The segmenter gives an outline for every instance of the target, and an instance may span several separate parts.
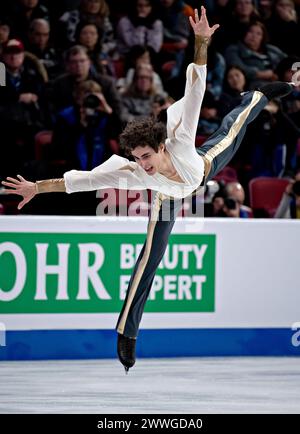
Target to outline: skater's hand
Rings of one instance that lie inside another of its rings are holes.
[[[9,181],[2,181],[2,184],[6,186],[6,187],[10,187],[9,189],[5,189],[4,192],[8,194],[17,194],[23,196],[23,200],[18,204],[18,209],[20,209],[34,197],[37,193],[36,184],[32,182],[25,180],[21,175],[17,175],[18,179],[9,177],[5,178]]]
[[[211,38],[211,37],[216,30],[220,27],[218,23],[210,27],[206,16],[206,10],[202,5],[201,7],[201,16],[199,20],[198,10],[196,9],[195,8],[194,15],[194,20],[192,16],[189,17],[189,19],[190,23],[193,29],[195,36],[200,36],[204,38]]]

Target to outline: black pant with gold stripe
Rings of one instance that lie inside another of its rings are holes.
[[[146,301],[148,297],[157,269],[166,249],[170,233],[182,204],[181,200],[172,200],[160,193],[155,193],[151,208],[151,213],[148,225],[146,241],[141,251],[130,280],[124,304],[117,323],[117,331],[127,337],[136,337]],[[205,181],[209,180],[229,162],[239,147],[244,136],[248,124],[257,116],[269,100],[260,92],[255,91],[245,94],[240,105],[231,112],[224,118],[220,127],[197,151],[204,158],[205,166]]]
[[[137,337],[138,329],[146,301],[148,297],[158,266],[163,257],[167,246],[170,233],[182,204],[182,200],[177,200],[171,199],[156,191],[151,206],[151,213],[148,224],[146,241],[140,253],[130,280],[124,304],[118,320],[117,327],[118,332],[128,337]]]
[[[220,127],[201,147],[197,148],[197,152],[204,157],[206,171],[205,182],[211,179],[228,164],[238,149],[245,134],[248,124],[254,120],[268,102],[267,96],[258,91],[253,91],[245,94],[240,105],[238,106],[225,116]]]

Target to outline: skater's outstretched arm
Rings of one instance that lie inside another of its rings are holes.
[[[23,200],[18,205],[18,209],[20,209],[38,194],[42,193],[61,192],[72,193],[74,192],[89,191],[108,188],[142,190],[147,188],[144,184],[140,173],[140,169],[137,164],[117,155],[112,155],[107,161],[90,171],[84,171],[72,170],[65,173],[63,178],[55,179],[50,179],[33,182],[28,181],[20,175],[17,175],[17,178],[7,177],[7,180],[1,183],[6,187],[10,187],[3,191],[8,194],[16,194],[22,196]],[[138,173],[135,173],[136,168]]]
[[[181,145],[187,147],[187,145],[194,149],[195,142],[195,138],[200,112],[202,102],[206,86],[206,73],[207,51],[210,40],[212,36],[219,26],[217,23],[211,27],[208,22],[205,9],[202,5],[200,19],[196,8],[193,17],[189,17],[190,23],[194,32],[195,37],[194,54],[194,62],[188,66],[186,76],[186,83],[184,97],[170,107],[167,112],[168,116],[168,138],[177,138]]]

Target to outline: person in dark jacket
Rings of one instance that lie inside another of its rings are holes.
[[[24,161],[32,159],[34,156],[33,139],[35,134],[40,130],[44,128],[45,118],[45,113],[44,82],[42,77],[33,62],[25,56],[24,45],[20,40],[15,39],[11,39],[3,46],[2,59],[6,68],[6,85],[0,87],[0,122],[2,145],[6,147],[3,151],[5,158],[1,158],[1,164],[0,171],[4,172],[21,168]]]
[[[265,26],[261,22],[256,22],[249,25],[243,38],[237,44],[231,45],[225,50],[225,58],[228,65],[236,65],[243,69],[249,82],[250,88],[253,89],[263,84],[276,80],[277,77],[274,71],[279,63],[286,55],[285,53],[273,45],[267,43],[267,34]]]
[[[218,115],[222,118],[234,108],[239,105],[242,99],[242,93],[248,90],[248,86],[246,77],[244,71],[239,67],[234,65],[226,69],[223,86],[223,91],[220,97],[218,107]]]
[[[107,102],[102,92],[101,86],[97,82],[90,80],[79,83],[75,90],[74,95],[75,104],[60,111],[54,128],[52,144],[52,156],[54,160],[63,160],[65,163],[64,169],[67,170],[74,167],[83,170],[90,170],[100,164],[110,156],[111,152],[108,145],[109,119],[112,113],[112,109]]]
[[[275,0],[272,6],[273,10],[271,18],[266,23],[270,37],[271,42],[289,55],[295,55],[300,56],[300,36],[299,17],[293,0]]]
[[[88,55],[86,47],[77,45],[70,48],[65,54],[65,65],[66,73],[59,77],[50,84],[49,93],[49,97],[51,101],[52,109],[53,113],[56,114],[62,109],[74,104],[74,91],[76,86],[81,82],[88,80],[94,80],[101,86],[103,93],[108,103],[111,107],[113,111],[112,115],[115,120],[115,133],[117,136],[120,126],[120,120],[122,111],[120,97],[115,87],[113,80],[106,76],[99,74],[92,70],[91,65],[91,61]]]
[[[9,3],[7,7],[7,13],[11,23],[12,27],[12,35],[22,40],[26,46],[27,41],[27,37],[30,24],[34,19],[41,18],[49,20],[49,14],[48,10],[44,5],[40,4],[40,0],[16,0]]]

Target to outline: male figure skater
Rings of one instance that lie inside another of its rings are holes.
[[[195,47],[194,62],[187,67],[187,79],[184,97],[170,107],[167,112],[167,132],[164,124],[151,119],[138,120],[128,124],[120,138],[121,144],[135,160],[134,162],[122,157],[114,155],[101,165],[90,171],[82,171],[72,170],[65,173],[63,178],[38,181],[34,183],[27,181],[20,175],[16,178],[8,178],[2,184],[13,189],[13,193],[24,197],[18,206],[19,209],[37,194],[58,191],[70,193],[108,188],[152,189],[155,193],[151,208],[146,240],[136,264],[129,284],[125,301],[117,323],[118,339],[118,356],[126,371],[135,364],[135,348],[139,325],[147,298],[158,266],[164,254],[172,228],[181,205],[181,199],[186,197],[210,179],[228,163],[237,150],[244,136],[247,126],[259,113],[272,98],[287,95],[293,89],[291,84],[279,82],[266,85],[256,91],[245,93],[241,104],[225,117],[220,128],[213,134],[201,148],[195,149],[195,138],[201,105],[205,89],[206,77],[207,49],[211,37],[219,25],[210,26],[207,20],[205,8],[202,6],[200,20],[197,12],[189,19],[195,35]],[[7,193],[12,193],[12,189],[5,189]],[[167,219],[164,212],[166,208],[168,212]]]

